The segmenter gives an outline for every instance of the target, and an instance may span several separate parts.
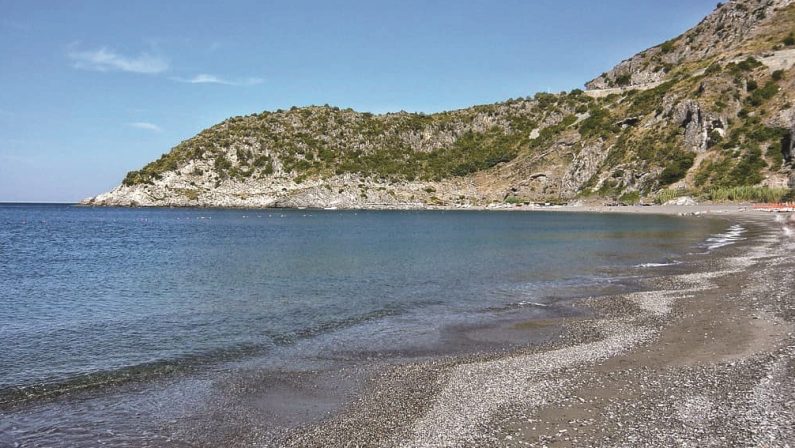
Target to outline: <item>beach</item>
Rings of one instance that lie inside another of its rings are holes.
[[[308,308],[361,300],[336,318],[318,322],[299,320],[273,344],[199,352],[191,358],[165,358],[158,364],[78,376],[67,382],[13,388],[0,405],[0,445],[39,446],[57,445],[214,446],[701,446],[705,445],[784,446],[793,436],[793,270],[795,241],[785,233],[781,216],[747,206],[582,207],[509,208],[498,212],[436,211],[419,212],[102,209],[60,207],[7,209],[21,235],[49,238],[51,225],[75,234],[69,241],[92,255],[116,256],[85,244],[85,235],[126,229],[131,238],[119,250],[134,258],[109,258],[101,264],[131,282],[154,282],[178,256],[183,270],[170,270],[172,285],[216,271],[215,257],[226,259],[226,273],[195,291],[171,287],[166,300],[154,295],[147,310],[135,304],[149,295],[129,288],[130,299],[97,303],[116,312],[98,321],[98,330],[79,319],[83,350],[115,349],[130,342],[118,331],[107,332],[107,321],[133,335],[148,331],[163,338],[153,355],[183,347],[171,341],[218,328],[247,339],[283,309],[270,326],[296,317],[331,318]],[[356,241],[361,247],[338,278],[363,271],[361,260],[370,260],[369,276],[351,283],[330,281],[328,302],[259,301],[282,282],[235,291],[239,299],[231,302],[224,289],[244,267],[260,265],[291,288],[283,291],[296,297],[325,288],[298,280],[340,268],[340,256]],[[229,228],[238,233],[220,254],[215,242],[199,248],[190,243],[198,236],[227,234]],[[385,282],[383,263],[401,259],[427,263],[423,269],[394,267],[399,276]],[[158,257],[137,248],[153,235],[171,246]],[[363,316],[359,309],[380,295],[396,301]],[[297,240],[324,250],[285,258]],[[413,283],[417,307],[390,312],[413,296],[397,296]],[[282,258],[260,262],[264,248],[281,247]],[[74,284],[66,276],[60,288],[94,289],[91,283]],[[591,273],[568,284],[558,276],[583,275],[582,268]],[[25,334],[22,326],[6,328],[9,336]],[[445,302],[427,302],[428,293],[446,297]],[[140,270],[128,279],[127,262]],[[154,311],[147,320],[136,318],[143,311]],[[29,357],[18,364],[23,369],[31,366]],[[552,240],[552,253],[540,242]],[[296,267],[310,270],[296,278]],[[562,266],[544,274],[556,261]],[[213,313],[194,311],[209,306]]]
[[[793,440],[793,400],[795,396],[793,319],[795,280],[792,276],[794,241],[786,236],[772,215],[727,206],[719,212],[731,222],[738,222],[746,228],[740,240],[718,252],[695,257],[690,266],[659,267],[667,271],[649,281],[648,289],[626,295],[588,298],[577,305],[593,311],[593,317],[565,320],[558,340],[506,353],[460,358],[442,359],[391,368],[372,378],[358,398],[328,419],[292,432],[276,443],[291,446],[595,446],[785,446]],[[637,207],[632,210],[656,213],[683,213],[678,207]],[[707,208],[698,212],[718,214],[718,210]]]

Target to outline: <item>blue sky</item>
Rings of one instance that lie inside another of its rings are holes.
[[[531,95],[538,91],[572,90],[638,51],[671,38],[694,25],[715,7],[714,0],[537,0],[263,1],[88,1],[0,0],[0,201],[74,201],[114,188],[128,171],[139,168],[179,142],[226,117],[300,105],[327,104],[379,113],[402,110],[431,112]]]

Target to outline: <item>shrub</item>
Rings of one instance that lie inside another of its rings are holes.
[[[224,156],[222,155],[218,155],[220,156],[217,156],[214,162],[214,166],[217,171],[222,172],[227,170],[231,168],[232,166],[231,162]]]
[[[782,152],[778,146],[774,145],[769,145],[765,154],[767,158],[771,161],[770,170],[776,170],[780,169],[783,163],[784,159]]]
[[[685,177],[688,171],[693,165],[695,158],[695,154],[681,151],[673,155],[669,163],[661,172],[659,180],[662,185],[669,185]]]
[[[722,68],[722,66],[718,63],[716,62],[709,65],[705,71],[705,75],[710,75],[715,74],[721,72]]]
[[[772,80],[766,83],[764,87],[754,90],[747,100],[747,102],[753,106],[758,106],[762,105],[765,101],[775,96],[779,89],[778,85]]]
[[[630,84],[631,82],[631,75],[629,74],[623,74],[616,77],[615,80],[616,85],[621,86],[626,86]]]
[[[751,185],[759,183],[763,180],[760,170],[767,165],[761,156],[761,151],[757,146],[751,148],[745,156],[736,164],[729,177],[734,185]]]
[[[750,71],[754,69],[763,65],[761,62],[752,57],[749,57],[744,60],[738,63],[733,63],[729,64],[733,73],[746,72]]]
[[[611,133],[616,131],[616,127],[613,122],[613,119],[607,109],[599,108],[590,109],[590,115],[580,123],[579,130],[580,134],[585,138],[602,135],[606,133]]]
[[[633,191],[631,192],[627,192],[619,197],[619,202],[623,204],[632,205],[636,204],[640,202],[640,193],[637,191]]]
[[[783,44],[786,46],[790,46],[795,45],[795,34],[792,33],[792,32],[783,40]]]

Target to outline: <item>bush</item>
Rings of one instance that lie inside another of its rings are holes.
[[[613,118],[610,114],[607,109],[599,108],[590,109],[590,115],[580,123],[579,130],[580,134],[585,138],[593,136],[600,136],[608,133],[612,133],[616,131],[616,127],[613,122]]]
[[[716,62],[709,65],[705,71],[705,75],[710,75],[715,74],[721,72],[722,68],[722,66],[718,63]]]
[[[749,57],[744,60],[738,63],[731,63],[727,66],[730,67],[730,71],[734,73],[744,72],[748,72],[763,65],[761,62],[752,57]]]
[[[779,89],[778,85],[772,80],[766,83],[764,87],[754,90],[747,100],[747,102],[753,106],[757,107],[763,104],[767,100],[775,96]]]
[[[684,178],[688,171],[693,165],[696,156],[693,153],[679,152],[672,155],[671,161],[669,163],[661,172],[659,180],[662,185],[668,185]]]
[[[792,33],[792,32],[783,40],[783,44],[786,46],[790,46],[795,45],[795,34]]]
[[[630,84],[631,82],[631,75],[629,74],[623,74],[616,77],[615,80],[616,85],[621,86],[626,86]]]
[[[769,145],[765,154],[767,158],[771,161],[770,169],[774,171],[780,169],[783,163],[784,159],[782,152],[778,146],[774,145]]]
[[[625,193],[619,197],[619,202],[623,204],[632,205],[636,204],[640,202],[640,194],[637,190],[632,192]]]
[[[761,151],[758,146],[751,148],[748,152],[735,166],[729,176],[734,185],[751,185],[756,184],[762,181],[763,177],[760,171],[767,165],[761,156]]]

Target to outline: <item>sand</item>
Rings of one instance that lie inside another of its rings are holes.
[[[532,331],[563,325],[558,339],[506,352],[435,359],[384,368],[372,375],[357,397],[323,420],[295,428],[282,437],[262,442],[269,445],[300,446],[717,446],[787,446],[795,437],[795,276],[795,240],[785,234],[772,214],[741,206],[557,207],[542,210],[679,214],[724,218],[747,228],[742,241],[696,257],[688,265],[664,267],[661,276],[648,280],[647,290],[621,296],[591,297],[578,303],[588,317],[516,324],[516,328]]]

